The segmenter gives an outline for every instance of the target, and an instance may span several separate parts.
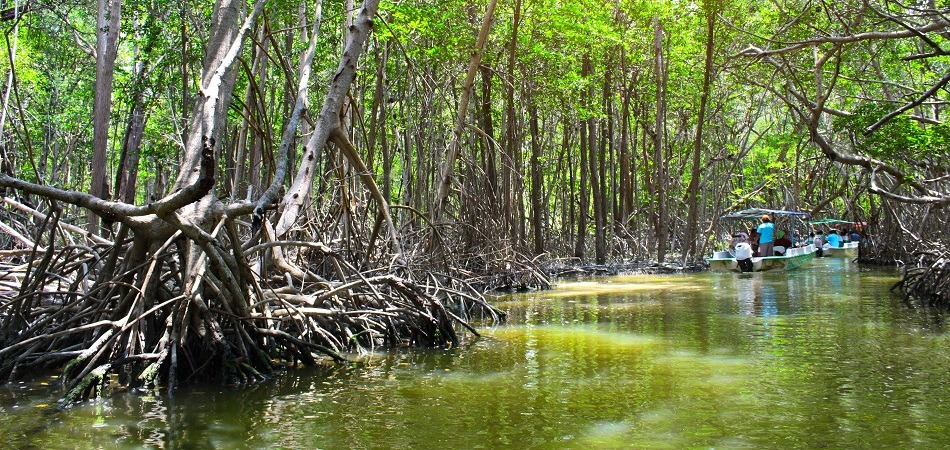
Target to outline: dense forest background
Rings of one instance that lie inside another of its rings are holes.
[[[943,48],[946,19],[935,3],[816,2],[550,2],[403,1],[383,2],[340,115],[345,129],[385,198],[398,207],[392,217],[403,239],[427,225],[419,217],[445,210],[433,219],[454,227],[448,235],[473,253],[509,251],[596,260],[698,258],[721,233],[715,219],[722,213],[753,206],[805,210],[816,216],[875,222],[901,221],[904,234],[931,239],[936,228],[926,219],[928,207],[908,213],[908,204],[946,205],[947,127],[942,123],[947,67]],[[179,174],[207,42],[212,5],[112,1],[98,5],[118,33],[96,36],[97,9],[90,3],[8,4],[4,15],[6,45],[2,147],[4,173],[34,182],[137,204],[164,197]],[[317,40],[309,95],[316,108],[326,92],[357,3],[268,2],[239,55],[227,117],[216,148],[217,196],[256,201],[273,180],[280,151],[286,151],[292,170],[298,162],[309,127],[307,122],[282,150],[280,138],[294,107],[300,60],[312,34]],[[361,187],[356,169],[332,146],[319,153],[306,216],[323,242],[371,233],[370,193]],[[106,65],[113,71],[111,85],[96,74]],[[895,195],[921,200],[888,205]],[[483,23],[489,27],[483,41],[475,42]],[[443,178],[450,178],[447,192],[438,189]]]
[[[946,123],[950,20],[945,2],[841,1],[466,1],[445,0],[340,2],[244,1],[190,2],[100,0],[93,2],[4,1],[0,128],[3,253],[23,275],[6,279],[4,375],[12,378],[20,365],[76,358],[82,363],[67,378],[76,381],[127,366],[176,372],[175,350],[223,358],[219,365],[251,378],[269,363],[250,349],[276,339],[302,360],[317,340],[330,353],[355,343],[402,342],[421,329],[358,320],[325,334],[321,302],[336,298],[386,297],[372,286],[384,285],[397,301],[387,318],[422,299],[477,299],[465,289],[489,274],[525,271],[543,283],[540,262],[698,261],[723,240],[718,216],[749,207],[801,210],[817,216],[869,223],[862,261],[913,262],[919,250],[947,248],[950,196],[950,126]],[[278,313],[302,318],[293,332],[234,319],[271,320],[277,313],[257,311],[274,299],[306,305]],[[37,356],[52,323],[61,323],[53,337],[84,336],[64,354]],[[72,321],[43,309],[42,292],[66,292],[71,311],[89,312]],[[188,326],[197,331],[199,344],[187,342]],[[435,339],[454,339],[444,327]]]

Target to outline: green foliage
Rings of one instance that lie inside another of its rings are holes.
[[[571,187],[565,172],[578,169],[579,121],[594,118],[600,138],[611,125],[613,134],[604,144],[607,182],[619,186],[620,109],[625,100],[629,107],[627,152],[634,204],[646,218],[658,194],[687,199],[705,71],[706,18],[714,17],[713,67],[701,149],[703,214],[712,214],[729,200],[766,204],[777,203],[787,185],[803,184],[814,168],[829,164],[815,148],[801,144],[808,139],[785,103],[770,91],[786,97],[791,89],[812,100],[821,89],[833,89],[825,106],[853,113],[831,123],[836,145],[851,145],[854,152],[909,167],[921,161],[945,161],[950,155],[950,125],[922,125],[905,114],[865,137],[864,129],[898,106],[872,99],[911,97],[947,72],[945,60],[906,58],[921,51],[920,39],[880,40],[845,45],[840,55],[840,77],[832,78],[828,64],[822,88],[816,86],[815,59],[833,48],[829,43],[780,54],[788,73],[734,55],[746,47],[774,48],[819,36],[849,34],[848,19],[865,7],[860,0],[815,3],[802,0],[765,4],[732,0],[576,0],[523,0],[519,24],[515,24],[515,2],[499,2],[481,63],[489,77],[479,74],[467,118],[469,127],[483,127],[487,117],[495,151],[506,148],[507,130],[513,129],[521,162],[494,155],[495,173],[507,168],[526,178],[531,135],[527,129],[527,104],[538,107],[545,196],[578,198],[578,176]],[[386,124],[382,131],[393,157],[393,201],[401,201],[399,189],[410,189],[422,199],[433,181],[433,168],[438,166],[455,121],[461,86],[488,0],[384,0],[370,42],[358,64],[359,75],[351,93],[356,107],[348,118],[354,142],[362,151],[373,104],[378,51],[389,50],[385,71]],[[139,169],[140,186],[154,175],[155,164],[176,170],[190,104],[197,94],[211,4],[162,0],[137,0],[123,3],[122,34],[115,83],[111,165],[117,165],[125,123],[135,101],[142,101],[148,116]],[[95,12],[93,4],[73,4],[33,10],[21,24],[15,64],[26,124],[12,114],[9,123],[26,132],[41,156],[69,147],[73,176],[48,181],[82,189],[90,146],[95,60],[87,51],[95,42]],[[266,4],[266,28],[259,24],[243,53],[228,123],[230,149],[246,116],[252,132],[265,136],[265,150],[273,150],[290,108],[298,61],[309,31],[300,23],[312,21],[313,5],[281,0]],[[323,22],[310,91],[310,119],[318,108],[337,67],[345,30],[343,2],[324,2]],[[653,20],[662,24],[666,79],[666,129],[656,130],[657,96]],[[655,193],[653,150],[659,131],[670,167],[669,192]],[[463,164],[487,164],[483,148],[463,148]],[[944,91],[920,109],[939,119],[943,114]],[[23,137],[12,140],[21,175],[27,175]],[[267,54],[263,77],[254,72],[255,51]],[[374,171],[381,171],[382,138],[376,140]],[[514,64],[508,62],[515,25],[518,29]],[[262,172],[273,172],[273,154],[265,154]],[[246,92],[259,87],[261,96],[245,106]],[[466,146],[477,146],[481,139],[474,130],[465,138]],[[583,60],[589,59],[593,73],[582,77]],[[831,188],[813,183],[803,188],[823,192]],[[509,129],[507,107],[512,107],[515,124]],[[875,4],[900,15],[900,6]],[[492,97],[482,106],[486,80]],[[0,58],[0,70],[9,70],[9,58]],[[142,77],[136,65],[148,62],[148,71]],[[942,33],[927,37],[947,45]],[[827,185],[841,186],[841,179],[834,177]],[[854,26],[880,26],[871,20]],[[561,150],[565,130],[571,138]],[[469,173],[489,174],[483,167]],[[409,179],[420,185],[400,186]],[[404,167],[406,153],[413,167]]]
[[[948,154],[948,144],[950,144],[950,127],[944,124],[925,127],[905,114],[891,118],[887,123],[870,134],[866,134],[867,128],[882,118],[894,108],[892,104],[876,103],[863,103],[855,109],[850,116],[836,119],[833,124],[833,131],[840,133],[847,133],[854,137],[855,148],[872,157],[887,161],[917,161],[930,157]]]

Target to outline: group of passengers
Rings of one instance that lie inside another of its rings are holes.
[[[748,233],[740,231],[732,236],[730,247],[737,259],[742,259],[761,256],[784,256],[788,249],[798,246],[814,245],[819,249],[834,247],[842,247],[845,242],[859,241],[861,237],[856,230],[833,229],[824,234],[820,230],[810,233],[807,239],[800,243],[794,233],[789,238],[783,230],[776,231],[774,223],[769,215],[762,215],[760,225],[755,229],[749,229]]]
[[[785,254],[786,249],[793,247],[795,244],[793,240],[795,236],[789,238],[783,230],[776,231],[770,216],[764,214],[761,218],[761,224],[755,229],[749,229],[748,233],[744,232],[735,233],[732,237],[732,241],[730,246],[734,251],[736,259],[745,259],[744,257],[750,258],[754,256],[780,256]]]
[[[818,248],[823,249],[834,247],[843,247],[845,243],[854,242],[858,242],[862,239],[860,235],[856,230],[838,229],[832,229],[825,233],[820,230],[810,233],[805,245],[814,245]]]

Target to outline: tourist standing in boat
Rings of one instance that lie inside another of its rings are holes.
[[[759,235],[759,254],[764,257],[773,256],[774,229],[774,225],[768,215],[763,215],[761,219],[761,223],[756,230]]]
[[[826,237],[826,241],[830,247],[841,247],[841,239],[836,230],[833,229],[829,231]]]

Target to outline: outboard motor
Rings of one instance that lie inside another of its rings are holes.
[[[735,248],[735,258],[739,267],[742,272],[753,272],[752,254],[753,255],[751,246],[747,243],[738,243]]]

